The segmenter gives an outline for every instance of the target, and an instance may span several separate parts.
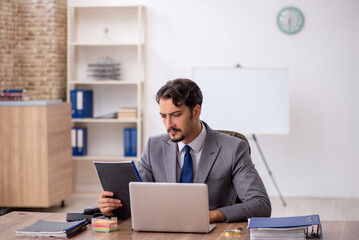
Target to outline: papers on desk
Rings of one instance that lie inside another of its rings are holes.
[[[17,230],[16,231],[16,236],[25,237],[44,237],[65,238],[69,238],[77,234],[86,229],[87,221],[86,219],[80,221],[66,222],[55,222],[51,221],[39,220],[33,224],[27,227]]]
[[[303,239],[310,238],[319,239],[322,237],[321,226],[319,215],[309,215],[307,216],[286,217],[274,218],[263,218],[253,217],[248,220],[248,227],[250,231],[250,239],[254,240],[259,239]]]

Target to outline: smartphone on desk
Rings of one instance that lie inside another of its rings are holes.
[[[102,216],[104,215],[101,212],[99,207],[87,207],[85,208],[84,208],[83,212],[81,212],[67,213],[66,221],[70,222],[73,221],[77,221],[81,220],[86,219],[88,223],[90,223],[92,218]]]

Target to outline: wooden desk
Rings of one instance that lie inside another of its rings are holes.
[[[241,240],[250,240],[249,233],[247,227],[247,223],[217,223],[216,226],[211,233],[207,234],[166,233],[140,232],[130,231],[131,223],[130,219],[119,222],[119,230],[114,232],[106,233],[99,233],[90,231],[92,226],[88,225],[88,229],[70,239],[97,239],[101,240],[116,239],[127,239],[140,240],[144,239],[149,240],[156,239],[169,239],[173,240],[180,239],[190,240],[195,239],[220,240],[236,239]],[[27,212],[12,212],[0,217],[0,233],[1,239],[9,240],[12,239],[24,239],[34,240],[34,238],[15,237],[15,231],[31,224],[40,219],[52,221],[66,221],[66,213],[49,213]],[[324,236],[324,240],[355,240],[359,239],[359,221],[322,221]],[[243,235],[227,237],[221,235],[222,231],[228,229],[233,229],[240,226],[243,227]]]

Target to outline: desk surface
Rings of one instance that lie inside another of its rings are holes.
[[[247,223],[217,223],[216,226],[210,234],[205,234],[166,233],[140,232],[130,231],[131,223],[129,219],[124,221],[119,221],[119,230],[115,232],[105,233],[91,232],[91,226],[89,225],[87,230],[86,230],[70,239],[135,239],[144,239],[148,240],[155,239],[169,239],[173,240],[180,239],[204,239],[213,240],[229,239],[250,240],[249,233],[247,227]],[[17,211],[6,214],[0,217],[0,233],[1,239],[11,240],[12,239],[24,239],[34,240],[34,238],[16,237],[15,235],[15,231],[31,224],[40,219],[52,221],[65,221],[66,217],[66,213],[50,213],[28,212],[15,212]],[[359,221],[322,221],[324,237],[325,240],[355,240],[359,239]],[[240,226],[243,227],[243,233],[239,236],[226,237],[221,235],[222,231],[236,228]]]

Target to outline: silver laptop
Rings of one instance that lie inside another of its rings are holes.
[[[206,184],[164,183],[134,182],[129,183],[131,209],[132,229],[135,231],[173,232],[209,233],[216,225],[209,223],[208,188]]]

